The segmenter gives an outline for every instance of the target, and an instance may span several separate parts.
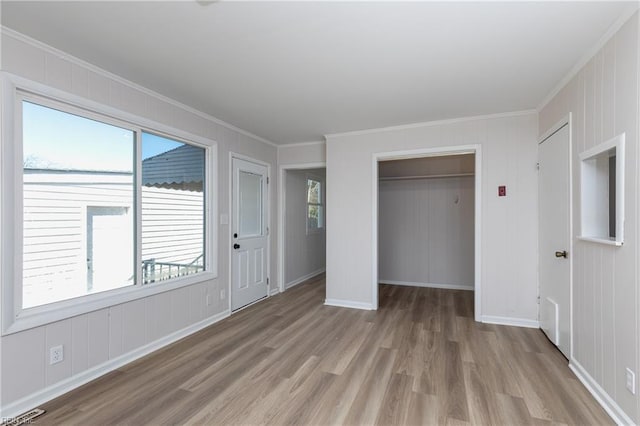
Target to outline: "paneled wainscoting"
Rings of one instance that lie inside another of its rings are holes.
[[[48,412],[37,420],[38,424],[310,424],[380,424],[384,425],[467,424],[517,425],[532,424],[609,424],[613,423],[569,369],[566,361],[539,330],[477,323],[473,319],[473,292],[465,291],[380,285],[380,310],[370,311],[324,306],[325,278],[323,274],[288,291],[243,310],[218,323],[67,394],[43,406]]]

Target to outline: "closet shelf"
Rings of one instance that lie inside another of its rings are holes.
[[[453,178],[458,177],[473,177],[476,173],[461,173],[457,174],[450,174],[428,175],[409,176],[387,177],[380,177],[379,180],[382,181],[410,180],[427,179]]]

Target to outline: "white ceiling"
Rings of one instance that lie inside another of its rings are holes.
[[[2,24],[151,89],[279,144],[318,140],[325,134],[435,120],[535,108],[631,4],[619,2],[477,2],[466,3],[300,2],[77,2],[10,2],[2,0]]]

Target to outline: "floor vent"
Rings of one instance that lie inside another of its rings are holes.
[[[0,426],[16,426],[28,424],[31,424],[35,418],[45,413],[43,409],[36,408],[19,416],[12,418],[3,418]]]

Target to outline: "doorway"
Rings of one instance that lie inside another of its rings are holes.
[[[279,189],[278,193],[279,221],[278,231],[279,263],[279,291],[283,292],[324,272],[326,263],[326,163],[313,163],[293,164],[281,166],[279,170]]]
[[[474,291],[474,154],[464,154],[379,162],[379,283],[386,284]]]
[[[571,343],[571,229],[571,194],[570,175],[571,171],[570,120],[566,119],[550,130],[539,142],[539,181],[538,185],[539,197],[539,315],[540,327],[552,343],[557,346],[566,357],[570,359]]]
[[[450,157],[458,159],[464,157],[467,162],[470,158],[473,169],[473,182],[468,182],[469,190],[473,194],[457,195],[451,193],[450,201],[454,208],[461,207],[460,203],[466,200],[470,227],[465,234],[472,234],[472,241],[468,242],[473,249],[468,255],[473,265],[466,264],[472,269],[457,278],[459,284],[452,284],[450,288],[474,289],[474,315],[476,321],[481,321],[482,316],[481,301],[481,212],[481,190],[482,186],[481,149],[480,145],[465,145],[465,146],[434,148],[410,151],[399,151],[373,154],[373,200],[376,207],[373,212],[374,216],[373,243],[373,275],[372,290],[373,308],[378,309],[378,289],[381,279],[394,281],[391,277],[385,277],[380,275],[386,267],[380,260],[380,255],[387,253],[380,246],[381,238],[387,238],[379,228],[381,215],[380,176],[380,167],[382,162],[421,159],[415,163],[427,162],[431,159]],[[427,173],[431,179],[468,178],[471,172],[461,169],[457,172],[434,169]],[[430,283],[428,278],[423,282],[406,279],[392,284],[437,284],[448,284],[446,283]],[[396,181],[409,180],[416,180],[420,175],[405,171],[405,176],[397,176]],[[442,276],[447,271],[441,271],[432,276]],[[423,260],[419,259],[412,260],[414,266]],[[469,197],[474,200],[473,205],[468,205]],[[419,271],[424,265],[418,265],[415,269]],[[413,252],[419,254],[424,252],[417,249]],[[382,217],[388,216],[386,212],[382,212]],[[447,268],[451,271],[456,268]],[[407,235],[411,234],[409,229]],[[397,164],[402,168],[399,162]]]
[[[231,199],[231,234],[232,253],[231,260],[231,310],[234,311],[266,297],[268,293],[268,271],[269,253],[268,220],[268,166],[248,159],[232,156]]]
[[[324,272],[326,267],[326,208],[326,175],[325,168],[314,168],[312,169],[290,169],[285,171],[283,176],[284,198],[283,250],[284,256],[283,261],[284,289],[287,290]]]

